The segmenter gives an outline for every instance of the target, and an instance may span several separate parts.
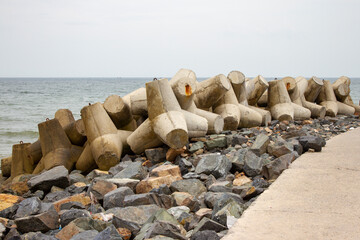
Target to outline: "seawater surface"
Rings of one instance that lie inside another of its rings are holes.
[[[53,118],[55,113],[58,109],[65,108],[69,109],[73,112],[75,119],[80,119],[80,109],[89,103],[102,102],[110,95],[115,94],[123,96],[141,87],[145,87],[145,82],[152,81],[152,77],[146,78],[0,78],[0,158],[11,155],[12,149],[12,145],[21,142],[34,142],[38,137],[38,128],[37,124],[46,120],[46,118]],[[358,104],[360,97],[360,78],[352,78],[351,89],[351,95],[355,103]],[[337,78],[323,78],[333,81]],[[206,78],[199,78],[200,81]],[[265,78],[269,80],[274,78]]]

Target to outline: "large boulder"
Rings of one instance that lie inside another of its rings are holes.
[[[150,193],[146,193],[142,194],[138,194],[130,195],[125,196],[124,201],[124,207],[131,206],[148,205],[155,204],[159,206],[160,207],[168,209],[174,205],[174,201],[172,197],[167,195],[162,194]]]
[[[114,176],[114,178],[128,178],[141,180],[145,178],[147,176],[147,172],[145,168],[146,167],[143,167],[141,162],[132,162],[121,171]]]
[[[247,151],[244,157],[244,172],[245,172],[247,176],[253,177],[259,175],[261,172],[263,165],[263,163],[262,158],[258,157],[256,154],[251,151]]]
[[[201,156],[201,158],[197,165],[195,170],[197,174],[199,174],[203,173],[208,175],[211,174],[215,177],[218,178],[224,177],[230,170],[232,166],[231,162],[230,161],[226,156],[215,153],[213,154],[208,154]]]
[[[152,205],[133,206],[129,207],[120,208],[116,209],[115,214],[114,212],[113,224],[118,228],[125,228],[130,230],[133,232],[138,232],[142,226],[150,217],[160,209],[157,205],[152,204]]]
[[[59,216],[57,212],[56,212],[54,208],[53,208],[39,214],[16,219],[15,222],[16,225],[18,230],[23,233],[40,231],[42,232],[46,232],[50,230],[57,229],[59,226]]]
[[[262,171],[262,175],[267,179],[276,179],[284,170],[288,168],[292,161],[293,162],[295,160],[296,156],[294,152],[292,152],[287,154],[280,156],[282,157],[277,158],[264,166]]]
[[[266,152],[267,147],[270,142],[270,141],[269,137],[265,134],[261,133],[263,134],[261,134],[257,136],[255,141],[251,147],[250,150],[255,153],[255,154],[259,156]]]
[[[60,223],[62,228],[64,227],[74,220],[81,217],[91,217],[90,213],[88,211],[81,209],[72,209],[68,210],[64,210],[60,212]]]
[[[187,192],[192,195],[196,197],[200,195],[202,193],[207,191],[206,187],[204,185],[200,180],[196,179],[184,179],[186,180],[181,180],[173,182],[170,187],[170,189],[174,192]]]
[[[48,192],[54,186],[60,187],[61,188],[65,188],[69,186],[68,170],[63,166],[58,166],[51,169],[33,177],[28,181],[28,184],[31,191],[41,190],[45,192]]]
[[[128,187],[121,187],[109,192],[104,195],[103,206],[106,209],[108,209],[116,207],[123,207],[124,203],[124,200],[125,196],[134,194],[134,192]]]
[[[17,218],[27,217],[28,216],[37,214],[40,210],[41,206],[41,202],[39,198],[35,197],[31,197],[33,198],[28,198],[24,200],[20,203],[16,213],[14,217]]]

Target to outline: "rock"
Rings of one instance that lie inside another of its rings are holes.
[[[121,187],[109,192],[104,195],[103,205],[104,209],[107,209],[117,207],[123,207],[123,203],[125,196],[134,194],[134,192],[128,187]]]
[[[65,203],[60,206],[60,210],[78,209],[85,209],[85,207],[82,203],[78,202],[68,202],[66,203]]]
[[[260,194],[265,190],[261,188],[256,188],[253,186],[252,186],[250,187],[245,191],[242,191],[240,195],[243,199],[247,201],[253,198],[254,198]]]
[[[166,154],[166,160],[170,162],[175,162],[173,161],[177,158],[176,157],[184,153],[185,151],[185,146],[184,148],[174,149],[172,148],[168,149],[167,153]]]
[[[71,185],[78,182],[82,182],[86,184],[90,182],[85,178],[85,176],[80,173],[76,172],[73,172],[69,174],[69,184]]]
[[[291,163],[291,162],[295,160],[295,155],[294,153],[290,153],[282,156],[265,165],[262,171],[262,175],[267,179],[276,179],[284,170],[288,168]]]
[[[115,184],[114,184],[104,180],[98,180],[90,186],[88,192],[90,192],[94,195],[96,199],[102,201],[105,195],[106,194],[118,188],[117,187]]]
[[[52,236],[47,235],[40,232],[28,232],[30,233],[23,234],[21,239],[26,240],[56,240],[56,238]]]
[[[112,178],[110,179],[106,179],[105,181],[115,184],[118,188],[121,187],[128,187],[132,189],[135,193],[136,186],[140,181],[141,180],[126,178]]]
[[[18,232],[16,228],[11,228],[10,231],[9,231],[4,239],[5,240],[22,240],[22,239],[19,232]]]
[[[77,182],[73,184],[66,188],[65,191],[69,192],[71,195],[76,194],[78,194],[83,192],[89,187],[83,182]]]
[[[212,214],[212,209],[208,208],[203,208],[199,209],[196,213],[195,211],[195,216],[201,220],[204,217],[211,218]]]
[[[207,190],[203,183],[200,180],[196,179],[185,179],[187,180],[182,180],[176,181],[171,184],[170,188],[172,191],[173,192],[187,192],[192,195],[196,197]]]
[[[211,230],[205,230],[203,231],[199,231],[195,233],[191,236],[190,240],[220,240],[220,238],[215,231]]]
[[[303,152],[303,147],[297,139],[291,138],[293,139],[288,139],[287,142],[289,142],[293,147],[294,151],[296,151],[300,156]]]
[[[267,150],[269,154],[275,156],[275,157],[279,157],[286,154],[290,153],[293,151],[293,147],[291,143],[283,141],[284,140],[276,141],[275,143],[269,144]]]
[[[194,143],[192,143],[190,149],[187,150],[191,153],[194,153],[199,150],[204,148],[205,144],[204,146],[204,142],[200,141]]]
[[[114,176],[125,168],[131,163],[133,162],[130,160],[126,160],[128,161],[122,161],[116,165],[110,168],[108,172],[113,176]]]
[[[146,222],[146,224],[151,224],[159,221],[168,222],[173,224],[177,226],[181,229],[183,233],[185,233],[185,229],[183,229],[182,225],[177,221],[175,217],[174,217],[170,214],[164,209],[161,208],[152,215]]]
[[[188,172],[190,173],[185,173],[187,174],[183,175],[183,179],[200,179],[201,177],[200,175],[195,173],[196,172]]]
[[[143,235],[145,236],[141,239],[149,239],[158,235],[166,236],[174,239],[185,240],[186,240],[185,236],[182,235],[179,228],[175,225],[169,222],[162,221],[158,221],[151,224],[150,228],[145,227],[144,229],[142,228],[139,234],[140,236]],[[136,238],[134,239],[138,239],[140,238]]]
[[[65,210],[60,212],[60,224],[62,228],[64,227],[74,220],[81,217],[91,217],[90,213],[88,211],[81,209],[72,209],[68,210]]]
[[[232,183],[228,181],[216,181],[216,182],[209,186],[209,191],[214,192],[232,192]]]
[[[88,230],[95,230],[98,232],[100,232],[107,228],[107,227],[111,225],[111,223],[107,223],[99,220],[95,220],[90,217],[81,217],[76,219],[71,222],[55,235],[55,237],[61,240],[66,240],[70,239],[75,235]]]
[[[117,228],[118,233],[119,233],[123,240],[130,240],[130,239],[132,235],[131,231],[129,229],[123,228]]]
[[[158,194],[162,194],[169,195],[171,194],[171,190],[170,189],[166,184],[163,184],[161,185],[157,188],[152,189],[150,192]]]
[[[22,201],[19,205],[16,213],[14,217],[17,218],[27,217],[28,216],[37,214],[40,211],[41,203],[40,199],[36,197],[32,197],[34,198],[28,198]]]
[[[148,205],[155,204],[159,206],[160,207],[168,209],[174,205],[174,201],[171,196],[160,194],[159,195],[154,193],[143,193],[145,194],[126,195],[124,199],[124,207],[131,206]]]
[[[119,233],[116,229],[114,225],[111,225],[106,228],[106,229],[99,233],[95,236],[94,240],[123,240],[123,239]]]
[[[72,240],[93,240],[99,233],[98,231],[94,230],[87,230],[82,232],[81,232],[75,235],[70,239]]]
[[[240,172],[244,170],[243,169],[245,162],[244,158],[246,153],[247,153],[248,149],[239,149],[238,151],[234,151],[230,153],[227,155],[229,159],[232,164],[232,170]]]
[[[154,205],[145,205],[133,207],[130,207],[118,208],[114,214],[113,223],[117,228],[124,228],[128,229],[133,232],[138,232],[143,224],[154,214],[160,209],[158,206],[153,204]]]
[[[136,187],[136,193],[145,193],[149,192],[153,189],[155,188],[159,188],[162,184],[167,184],[165,185],[170,186],[172,182],[182,179],[179,166],[174,165],[161,165],[161,166],[154,168],[150,173],[150,177],[148,177],[141,181],[140,182]]]
[[[125,168],[114,176],[114,178],[128,178],[141,180],[145,178],[147,174],[147,172],[145,168],[143,167],[141,162],[132,162]]]
[[[270,184],[265,180],[264,179],[259,177],[255,177],[254,179],[253,177],[252,186],[253,186],[257,188],[268,188]]]
[[[18,230],[23,233],[40,231],[42,232],[46,232],[53,229],[57,229],[59,227],[59,223],[58,221],[59,217],[57,213],[54,209],[51,209],[51,210],[35,215],[25,217],[16,219],[15,222],[16,225]]]
[[[191,211],[195,211],[199,209],[200,205],[196,198],[190,194],[186,192],[173,192],[171,196],[173,197],[176,203],[176,205],[180,206],[184,206],[188,207]]]
[[[38,197],[39,199],[43,199],[44,197],[44,192],[40,190],[38,190],[33,193],[29,190],[29,191],[22,196],[22,197],[27,198],[34,197]]]
[[[91,171],[86,177],[87,180],[90,181],[91,181],[96,178],[101,178],[105,179],[111,177],[111,176],[108,171],[104,171],[97,169],[95,169]]]
[[[58,191],[56,192],[51,192],[46,195],[44,199],[44,202],[55,202],[62,199],[69,197],[71,194],[69,192],[63,191]]]
[[[250,179],[243,174],[239,174],[237,175],[236,175],[234,180],[233,181],[233,186],[241,186],[243,185],[251,182],[251,179]]]
[[[205,217],[198,223],[198,224],[196,228],[194,229],[193,234],[194,234],[200,231],[208,230],[212,230],[216,232],[219,232],[227,229],[226,227],[212,220]]]
[[[211,174],[215,177],[217,178],[224,177],[230,170],[232,165],[228,158],[226,156],[217,154],[205,154],[207,155],[203,155],[197,165],[195,170],[197,174],[199,174],[203,173],[208,175]]]
[[[267,147],[270,142],[270,141],[269,137],[265,134],[261,134],[257,136],[255,141],[251,147],[250,150],[256,154],[258,156],[259,156],[266,152]]]
[[[166,160],[166,154],[168,150],[167,148],[163,148],[159,147],[159,148],[146,149],[145,151],[145,155],[148,160],[149,160],[154,164],[156,164],[162,162]]]
[[[316,136],[308,135],[306,136],[301,136],[299,139],[300,144],[303,146],[303,151],[305,152],[309,150],[309,149],[313,149],[317,152],[320,152],[325,145],[326,143],[324,139],[320,137]]]
[[[179,162],[178,163],[179,169],[180,167],[181,175],[184,175],[190,171],[193,167],[192,163],[184,158],[180,158]]]
[[[243,136],[238,134],[233,134],[235,135],[229,135],[232,136],[230,140],[229,142],[228,140],[228,145],[236,146],[237,145],[241,145],[245,143],[247,143],[248,140],[249,139]]]
[[[205,203],[209,208],[213,209],[217,202],[222,199],[232,199],[236,201],[237,203],[241,204],[244,202],[242,198],[238,194],[230,193],[212,192],[206,192],[204,198]]]
[[[189,208],[185,206],[176,206],[178,207],[173,207],[167,210],[168,212],[169,213],[177,219],[181,216],[181,214],[185,212],[188,213],[190,212],[190,208]]]
[[[28,185],[29,185],[31,191],[41,190],[45,192],[48,192],[51,188],[53,186],[62,187],[60,188],[65,188],[70,185],[69,184],[68,171],[64,166],[58,166],[51,169],[33,177],[28,181]]]
[[[231,199],[232,200],[221,209],[215,213],[213,214],[212,219],[213,220],[225,226],[230,227],[228,224],[228,218],[230,221],[232,225],[233,223],[233,221],[231,221],[231,218],[235,218],[236,219],[240,218],[243,212],[244,212],[244,208],[239,204],[233,200]]]
[[[245,172],[247,176],[253,177],[260,174],[263,166],[262,159],[256,155],[256,154],[251,151],[247,151],[244,157],[244,172]]]
[[[89,197],[84,194],[86,193],[80,193],[82,194],[77,194],[60,200],[53,203],[55,209],[58,213],[60,210],[62,205],[69,202],[78,202],[85,206],[90,205],[91,201]]]
[[[217,148],[223,148],[227,147],[227,140],[225,136],[221,137],[218,137],[214,139],[207,140],[205,143],[205,145],[208,150],[211,150]]]
[[[11,219],[12,219],[14,215],[15,215],[18,208],[18,204],[16,204],[20,202],[24,199],[21,197],[9,194],[0,194],[0,217]]]
[[[0,224],[0,238],[1,240],[4,236],[4,234],[6,230],[5,226],[1,223]]]

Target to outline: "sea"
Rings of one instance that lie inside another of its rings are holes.
[[[115,94],[123,96],[141,87],[144,87],[146,82],[152,81],[153,77],[133,78],[124,78],[121,77],[117,78],[0,78],[0,158],[10,156],[12,152],[12,145],[20,142],[20,141],[32,143],[38,139],[38,124],[48,119],[54,118],[55,112],[59,109],[70,109],[76,119],[80,119],[80,110],[90,103],[103,102],[109,96]],[[351,78],[351,93],[354,103],[358,104],[360,99],[360,78]],[[338,78],[323,78],[333,82]],[[268,81],[275,78],[266,78]],[[199,81],[207,78],[200,78]]]

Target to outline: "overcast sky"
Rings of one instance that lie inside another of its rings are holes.
[[[139,1],[101,0],[0,0],[0,77],[100,77],[173,76],[179,68],[188,68],[194,70],[199,77],[211,76],[221,73],[227,74],[230,70],[239,70],[248,76],[262,75],[279,77],[288,75],[321,76],[336,77],[342,75],[353,77],[360,77],[360,0],[303,0],[295,1],[287,0],[205,1],[145,0]]]

